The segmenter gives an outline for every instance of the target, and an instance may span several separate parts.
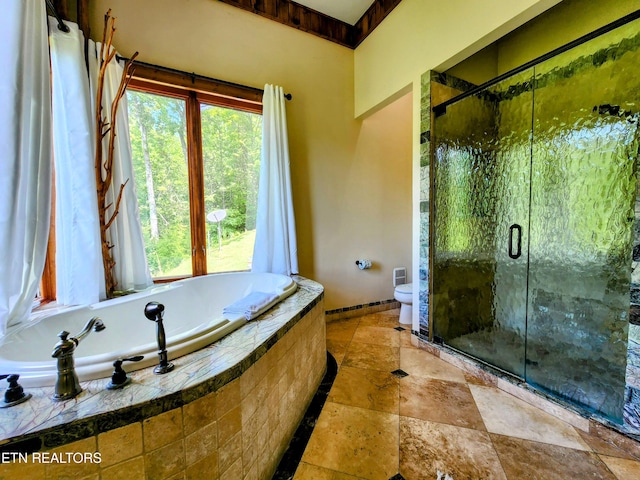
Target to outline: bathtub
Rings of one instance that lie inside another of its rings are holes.
[[[254,291],[275,293],[279,296],[264,308],[262,313],[296,291],[296,283],[288,276],[266,273],[234,272],[196,277],[152,287],[144,291],[91,305],[67,308],[10,330],[0,341],[0,373],[19,373],[21,384],[26,387],[40,387],[54,385],[57,377],[56,360],[50,356],[58,339],[58,333],[65,330],[75,337],[91,317],[99,316],[107,329],[100,332],[92,332],[79,343],[74,354],[76,371],[81,382],[111,376],[115,359],[144,355],[144,360],[137,362],[127,362],[124,367],[128,372],[158,364],[156,332],[156,324],[144,316],[144,306],[152,300],[165,305],[164,324],[169,360],[202,349],[248,322],[242,315],[223,315],[223,308]]]

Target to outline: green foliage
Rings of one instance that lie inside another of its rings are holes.
[[[174,275],[177,267],[183,273],[190,273],[191,257],[189,185],[185,104],[184,100],[129,90],[127,94],[135,181],[146,249],[152,276]],[[246,231],[255,229],[255,222],[260,156],[262,119],[260,115],[209,105],[202,105],[202,143],[205,190],[205,215],[215,210],[226,210],[227,215],[221,224],[223,238],[231,238]],[[208,237],[217,240],[217,223],[208,223]]]

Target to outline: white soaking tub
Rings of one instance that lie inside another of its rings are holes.
[[[153,300],[165,306],[163,322],[166,335],[166,346],[170,360],[205,347],[245,324],[247,320],[242,314],[224,315],[223,308],[253,292],[275,293],[277,297],[258,313],[262,313],[296,291],[296,284],[289,276],[267,273],[236,272],[215,274],[192,278],[153,287],[141,292],[87,306],[71,307],[14,328],[0,342],[0,373],[18,373],[21,385],[36,387],[54,385],[57,377],[56,361],[51,355],[58,340],[58,333],[65,330],[75,337],[92,317],[99,317],[107,328],[100,332],[92,332],[81,341],[74,353],[76,371],[81,382],[111,376],[115,359],[144,355],[144,360],[125,364],[127,372],[158,364],[158,345],[156,335],[156,324],[144,316],[145,305]]]

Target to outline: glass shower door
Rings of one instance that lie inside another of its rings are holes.
[[[445,113],[435,118],[434,174],[433,303],[434,338],[448,345],[516,375],[525,377],[526,302],[532,101],[531,84],[533,70],[520,73],[481,92],[448,106]]]
[[[591,59],[594,52],[610,50],[624,33],[618,29],[578,48],[566,52],[536,66],[536,85],[534,97],[530,255],[526,379],[530,383],[621,423],[624,403],[631,262],[631,242],[636,184],[637,131],[638,81],[633,73],[640,59],[638,50],[619,53],[598,65]],[[636,88],[615,88],[629,83],[635,82]],[[617,84],[612,82],[614,72]]]

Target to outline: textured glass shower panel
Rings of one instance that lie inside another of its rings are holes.
[[[631,237],[636,184],[637,118],[629,113],[638,109],[637,65],[640,59],[636,53],[616,51],[622,33],[617,30],[537,66],[534,115],[529,288],[529,312],[527,342],[527,381],[557,395],[621,422],[624,402],[631,261]],[[635,82],[635,90],[627,88]]]
[[[530,160],[532,99],[530,88],[533,71],[527,71],[447,107],[447,112],[435,118],[434,175],[434,212],[433,293],[434,335],[453,347],[520,376],[524,375],[526,317],[526,264]]]

